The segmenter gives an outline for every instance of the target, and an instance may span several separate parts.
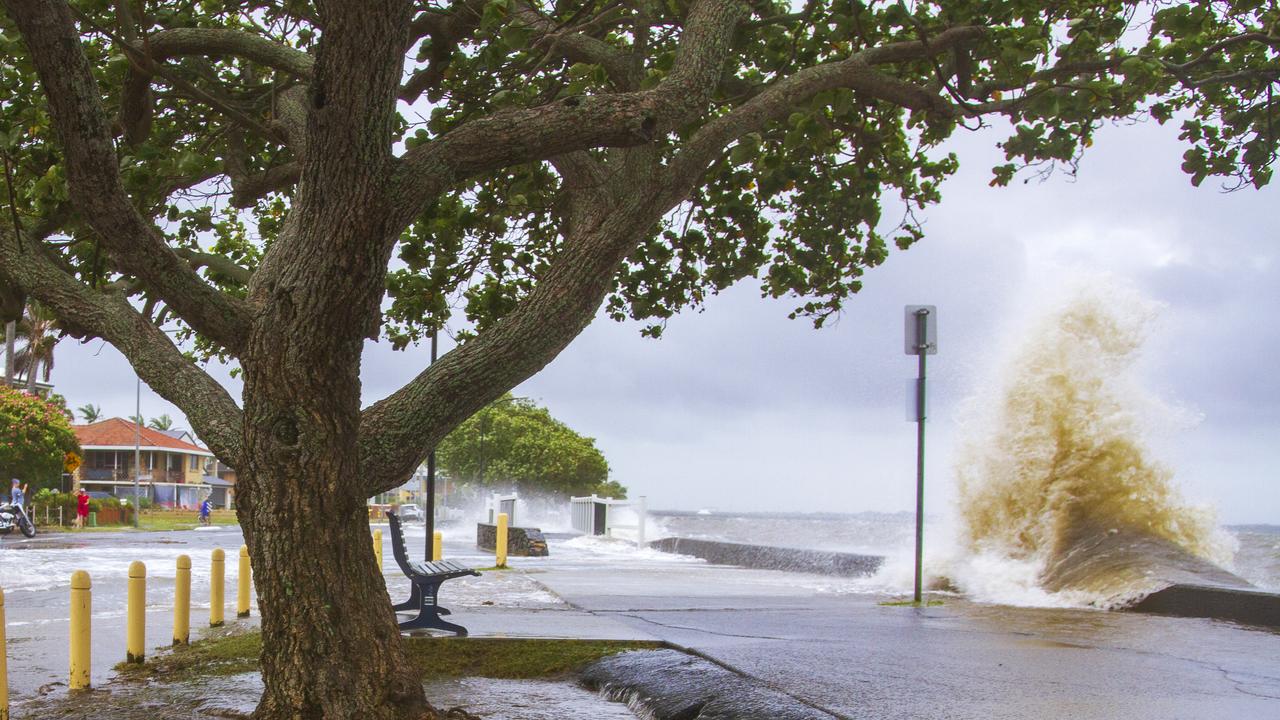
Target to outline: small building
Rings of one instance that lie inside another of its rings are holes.
[[[204,479],[216,461],[212,453],[192,442],[119,418],[113,418],[95,423],[72,426],[83,451],[83,462],[73,475],[73,488],[83,488],[87,491],[104,491],[120,497],[132,497],[135,478],[134,462],[137,451],[141,456],[141,470],[136,477],[142,495],[163,507],[195,508],[213,489]]]

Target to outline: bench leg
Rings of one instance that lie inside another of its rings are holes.
[[[449,614],[449,610],[438,605],[438,585],[425,589],[420,588],[415,582],[413,592],[420,600],[418,614],[415,618],[398,623],[400,630],[435,629],[451,632],[460,637],[464,637],[469,634],[464,627],[441,619],[440,615]]]
[[[393,605],[393,610],[397,612],[404,611],[419,610],[422,604],[422,594],[417,584],[411,584],[411,593],[410,597],[407,601]]]
[[[413,619],[399,623],[399,627],[402,631],[420,629],[436,629],[451,632],[460,637],[465,637],[469,634],[464,627],[441,619],[435,612],[426,609]]]

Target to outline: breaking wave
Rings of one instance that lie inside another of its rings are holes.
[[[1069,302],[1034,326],[1002,369],[1000,387],[973,408],[976,421],[965,424],[967,437],[957,453],[958,546],[961,556],[948,563],[952,582],[969,592],[993,585],[1007,595],[1010,582],[1052,604],[1122,606],[1175,582],[1245,586],[1246,582],[1220,568],[1229,563],[1234,551],[1232,537],[1217,528],[1213,511],[1188,505],[1174,486],[1170,469],[1151,458],[1144,440],[1145,419],[1152,410],[1174,413],[1136,386],[1131,371],[1159,308],[1131,291],[1096,285],[1080,288]]]

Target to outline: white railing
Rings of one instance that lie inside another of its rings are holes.
[[[490,495],[487,505],[488,524],[496,524],[498,513],[506,513],[508,517],[508,525],[512,527],[516,526],[516,507],[518,499],[518,495],[514,493],[506,495],[500,495],[495,493]]]
[[[634,530],[638,547],[645,546],[645,528],[647,520],[647,504],[644,495],[632,500],[603,498],[594,495],[583,497],[571,497],[571,525],[575,531],[588,535],[604,535],[612,538],[614,530]],[[615,512],[620,508],[629,508],[634,514],[635,524],[624,523],[626,516]]]

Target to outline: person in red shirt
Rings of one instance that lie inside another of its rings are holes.
[[[75,527],[83,529],[89,513],[89,496],[85,490],[79,489],[77,496],[77,513],[75,521]]]

